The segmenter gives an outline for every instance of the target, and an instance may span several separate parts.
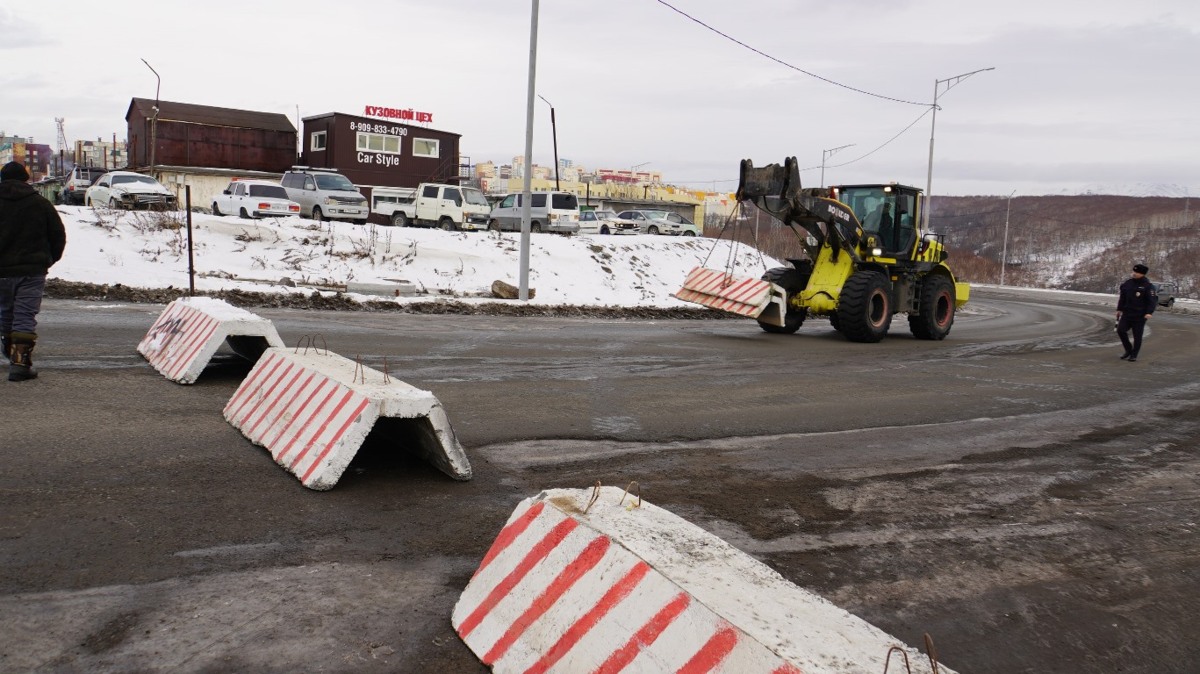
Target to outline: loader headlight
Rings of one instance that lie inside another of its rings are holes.
[[[875,247],[871,249],[872,256],[876,257],[880,257],[883,253],[882,249],[878,247]]]

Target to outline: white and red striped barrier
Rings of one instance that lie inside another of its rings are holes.
[[[409,444],[398,449],[415,451],[440,470],[457,480],[471,479],[471,466],[438,399],[431,392],[422,390],[336,354],[310,349],[270,348],[257,363],[224,408],[224,417],[252,442],[268,449],[277,463],[294,474],[308,489],[323,490],[333,488],[378,419],[408,420],[387,434],[389,442]]]
[[[752,278],[736,277],[726,272],[697,266],[689,272],[681,289],[674,294],[675,298],[752,318],[758,318],[774,298],[783,294],[781,289],[773,289],[771,282]]]
[[[453,610],[452,624],[465,643],[496,673],[587,672],[725,672],[731,674],[881,673],[894,647],[905,651],[913,672],[931,672],[930,661],[888,634],[827,601],[788,582],[777,573],[713,535],[658,507],[611,488],[595,491],[552,489],[520,503],[484,558]],[[895,671],[906,671],[900,653],[892,661]]]
[[[153,367],[169,379],[182,384],[194,383],[221,344],[227,342],[235,352],[250,360],[255,360],[269,347],[282,347],[283,343],[270,321],[218,299],[203,297],[186,297],[171,302],[158,318],[136,348]]]

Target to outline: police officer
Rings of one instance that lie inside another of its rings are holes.
[[[1116,315],[1117,319],[1117,331],[1125,351],[1121,358],[1130,362],[1136,362],[1141,346],[1145,324],[1152,315],[1158,304],[1156,291],[1146,275],[1149,267],[1141,263],[1133,265],[1132,277],[1120,285]],[[1133,339],[1131,343],[1128,335],[1132,330]]]

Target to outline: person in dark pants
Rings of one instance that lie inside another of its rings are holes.
[[[54,206],[28,184],[29,175],[23,164],[10,162],[0,168],[0,342],[9,361],[9,381],[21,381],[36,378],[37,373],[32,364],[32,351],[37,340],[36,327],[49,268],[62,257],[65,246],[65,228]]]
[[[1121,358],[1130,362],[1136,362],[1141,347],[1145,325],[1158,305],[1156,290],[1146,276],[1149,270],[1145,264],[1134,264],[1132,277],[1120,285],[1116,315],[1117,319],[1117,331],[1125,351]],[[1133,337],[1132,344],[1128,335],[1131,331]]]

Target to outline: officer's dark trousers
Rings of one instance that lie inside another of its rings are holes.
[[[1127,353],[1134,357],[1138,356],[1141,347],[1146,319],[1142,316],[1132,316],[1124,313],[1118,322],[1117,331],[1120,339]],[[1132,332],[1132,344],[1129,337],[1129,332]]]

